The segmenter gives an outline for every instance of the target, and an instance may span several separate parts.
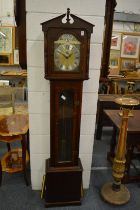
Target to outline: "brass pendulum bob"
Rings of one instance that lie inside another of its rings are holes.
[[[126,186],[120,183],[124,175],[125,171],[125,166],[126,158],[125,160],[126,147],[127,133],[128,123],[129,113],[133,106],[140,104],[139,103],[139,101],[135,99],[127,97],[122,97],[120,98],[116,98],[115,101],[116,103],[121,105],[122,109],[122,116],[120,128],[119,137],[117,146],[116,150],[116,154],[113,163],[113,173],[112,173],[114,180],[112,184],[112,182],[104,184],[101,190],[101,194],[104,200],[111,204],[120,205],[124,204],[128,202],[130,198],[130,194]]]

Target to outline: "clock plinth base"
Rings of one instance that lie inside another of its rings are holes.
[[[79,205],[81,204],[82,186],[82,172],[83,170],[80,159],[79,158],[79,162],[77,166],[65,167],[54,167],[50,166],[50,159],[47,159],[46,162],[46,184],[45,199],[45,203],[46,207],[53,206],[75,205]]]

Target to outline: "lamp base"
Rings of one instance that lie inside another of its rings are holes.
[[[111,181],[110,183],[106,183],[105,186],[104,184],[101,190],[101,195],[105,201],[106,201],[111,204],[118,205],[122,205],[128,202],[130,198],[130,194],[128,190],[125,186],[126,185],[122,185],[121,183],[120,190],[118,191],[114,191],[112,188],[112,184],[113,184]]]

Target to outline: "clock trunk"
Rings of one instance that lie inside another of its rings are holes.
[[[82,92],[82,83],[84,82],[70,81],[69,82],[63,81],[51,81],[50,86],[51,84],[51,109],[50,107],[51,115],[51,165],[54,166],[73,166],[78,164],[79,147],[80,129],[81,114]]]

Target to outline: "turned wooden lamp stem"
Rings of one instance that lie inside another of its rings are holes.
[[[125,170],[125,166],[126,158],[125,160],[126,146],[127,135],[128,121],[128,115],[130,110],[125,108],[123,108],[122,111],[122,119],[120,127],[120,131],[118,141],[116,152],[116,155],[114,159],[113,166],[113,172],[114,182],[112,186],[114,191],[115,189],[117,192],[120,188],[121,181],[124,175]]]

